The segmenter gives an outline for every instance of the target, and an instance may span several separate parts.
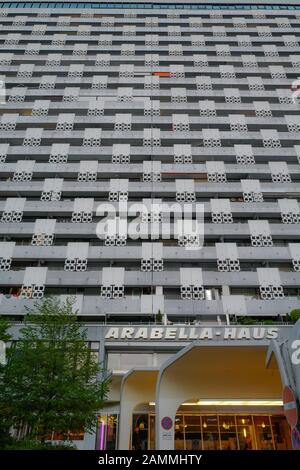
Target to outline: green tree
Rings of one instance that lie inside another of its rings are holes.
[[[156,315],[156,322],[158,323],[162,323],[163,317],[163,316],[160,309],[159,309]]]
[[[11,424],[17,429],[26,429],[27,437],[44,442],[52,431],[57,431],[62,435],[64,440],[68,440],[69,433],[84,429],[88,432],[94,429],[97,419],[97,412],[103,405],[109,386],[109,379],[105,377],[105,372],[99,366],[87,344],[86,332],[77,320],[76,315],[72,311],[72,303],[70,299],[61,304],[57,299],[47,299],[26,314],[25,325],[21,330],[20,338],[15,348],[11,352],[9,362],[5,368],[2,396],[10,410]]]
[[[1,317],[0,318],[0,340],[6,342],[10,341],[11,337],[11,336],[8,331],[10,325],[8,321],[5,318]]]

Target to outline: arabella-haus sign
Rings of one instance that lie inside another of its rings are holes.
[[[146,340],[155,341],[176,340],[180,341],[209,340],[269,340],[277,338],[279,329],[275,327],[202,327],[198,326],[178,327],[135,327],[109,327],[104,337],[108,341],[122,340],[129,341],[133,340],[138,341]]]

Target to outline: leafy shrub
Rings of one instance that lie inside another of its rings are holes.
[[[296,322],[300,317],[300,308],[296,309],[293,309],[290,313],[288,317],[289,321],[294,322],[292,323],[296,323]]]
[[[245,325],[252,325],[257,324],[257,320],[256,320],[251,317],[244,316],[246,317],[239,317],[238,320],[238,324]]]

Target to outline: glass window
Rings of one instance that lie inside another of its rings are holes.
[[[134,414],[132,424],[132,449],[135,450],[142,450],[140,451],[148,450],[148,414]]]
[[[291,449],[292,447],[291,445],[290,430],[289,426],[286,420],[283,416],[271,416],[271,422],[274,440],[275,448],[275,450],[282,450]]]
[[[203,444],[203,450],[220,450],[220,441],[219,434],[218,417],[215,415],[203,415],[202,418],[202,422]]]
[[[106,442],[106,450],[114,450],[116,449],[117,441],[117,431],[118,415],[114,414],[107,416],[107,421]]]
[[[238,450],[238,443],[237,432],[236,427],[235,416],[228,415],[224,416],[220,415],[219,418],[220,433],[221,447],[222,450]]]
[[[274,449],[273,440],[270,422],[269,416],[255,416],[253,417],[254,423],[256,436],[257,448],[259,450],[272,450]]]
[[[96,450],[115,450],[117,446],[117,440],[118,418],[118,414],[103,414],[98,417],[98,422],[96,436]]]
[[[252,416],[237,416],[236,418],[237,426],[237,430],[239,445],[239,449],[242,450],[253,450],[256,448],[255,445],[255,441],[254,428],[252,420]]]
[[[202,448],[201,424],[199,415],[184,415],[184,423],[185,445],[185,450],[201,450]]]
[[[288,450],[292,448],[289,425],[283,416],[237,415],[201,415],[192,413],[188,414],[180,414],[176,414],[175,421],[174,444],[174,450],[274,450]],[[135,413],[133,416],[132,431],[132,446],[140,450],[145,449],[155,449],[155,414],[139,414]]]
[[[174,445],[174,449],[177,450],[183,450],[185,449],[184,436],[184,429],[183,416],[181,415],[176,415],[175,422],[175,426]]]
[[[155,415],[150,415],[150,421],[149,438],[149,449],[154,450],[155,450]]]

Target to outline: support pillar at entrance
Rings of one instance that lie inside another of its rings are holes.
[[[158,368],[140,369],[135,369],[137,368],[131,370],[124,376],[121,387],[120,414],[119,431],[118,450],[128,450],[130,447],[130,433],[132,422],[132,415],[135,408],[139,404],[152,401],[153,402],[155,398],[155,390],[158,371]]]
[[[269,346],[266,362],[266,366],[270,368],[278,366],[281,376],[283,385],[291,386],[300,402],[300,366],[299,361],[300,355],[299,351],[300,347],[300,318],[291,330],[286,331],[282,329],[277,339],[272,340]],[[276,360],[277,364],[273,361]]]

